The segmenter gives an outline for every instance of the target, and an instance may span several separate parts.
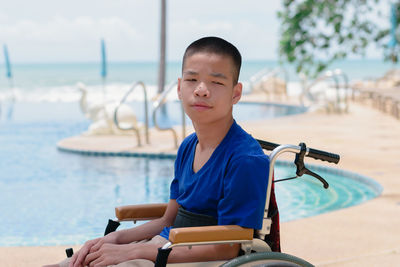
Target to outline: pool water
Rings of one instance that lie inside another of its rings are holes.
[[[78,122],[86,123],[86,129],[91,121],[86,120],[79,107],[78,103],[68,102],[18,102],[13,105],[6,106],[0,102],[0,125],[17,123],[62,122],[68,121],[77,123]],[[307,108],[303,106],[287,105],[272,103],[241,102],[234,106],[233,113],[234,117],[238,122],[245,121],[279,117],[307,112]],[[182,119],[181,112],[180,102],[176,101],[170,101],[164,107],[160,109],[157,116],[160,126],[167,126],[180,124]],[[143,102],[132,102],[128,103],[133,110],[139,121],[144,122],[144,111]],[[149,126],[153,127],[152,116],[153,105],[150,102],[148,105]],[[191,124],[191,120],[187,117],[186,123]],[[74,134],[79,134],[79,131]]]
[[[61,152],[56,149],[56,143],[61,139],[79,134],[87,129],[89,122],[83,118],[76,106],[48,104],[27,104],[22,107],[16,104],[11,119],[0,121],[0,212],[1,216],[0,233],[0,246],[28,246],[70,244],[79,244],[103,234],[107,220],[114,217],[114,206],[145,203],[167,202],[169,197],[169,184],[173,177],[173,159],[160,159],[125,157],[95,157]],[[292,181],[277,183],[277,195],[282,221],[292,220],[354,205],[375,197],[380,193],[380,186],[367,179],[343,172],[322,169],[319,173],[332,185],[329,190],[323,189],[319,182],[307,177]],[[281,163],[277,166],[276,177],[293,176],[294,170]],[[351,175],[358,179],[348,179]],[[50,113],[48,105],[53,106]],[[132,226],[128,222],[124,227]]]
[[[382,188],[378,183],[371,179],[358,174],[334,168],[328,167],[330,164],[326,166],[312,165],[312,159],[306,159],[306,166],[311,170],[317,173],[325,179],[329,184],[329,189],[324,189],[320,181],[309,175],[303,175],[302,177],[292,180],[284,181],[276,183],[276,190],[277,200],[282,221],[288,221],[311,216],[356,205],[364,202],[381,194]],[[282,161],[278,161],[275,165],[275,175],[276,179],[280,179],[295,176],[296,169],[293,162]]]

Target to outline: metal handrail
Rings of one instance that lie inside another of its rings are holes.
[[[314,96],[310,93],[310,89],[314,86],[320,82],[330,79],[334,80],[336,92],[336,111],[339,111],[338,107],[341,101],[340,95],[339,93],[340,87],[340,83],[338,78],[341,77],[344,81],[345,88],[347,91],[349,87],[348,76],[340,69],[336,69],[332,71],[330,70],[329,70],[315,79],[311,84],[307,85],[304,86],[303,95],[303,96],[306,94],[308,98],[312,100],[312,101],[316,101],[315,100]],[[346,92],[345,94],[345,110],[347,113],[348,107],[348,97]]]
[[[345,88],[345,99],[344,97],[345,105],[345,112],[348,112],[348,101],[349,103],[348,95],[346,91],[350,89],[349,84],[349,80],[347,74],[340,69],[336,69],[333,71],[336,78],[334,79],[337,79],[337,77],[341,77],[343,79]],[[337,91],[337,95],[338,103],[340,102],[339,93],[339,86],[340,84],[338,80],[337,81],[337,86],[338,84]]]
[[[114,112],[114,122],[118,129],[123,130],[134,130],[137,136],[138,147],[139,146],[141,146],[141,140],[139,131],[140,130],[135,127],[134,126],[125,128],[120,126],[118,120],[118,115],[117,117],[118,110],[123,103],[125,103],[128,97],[133,91],[137,86],[141,86],[143,88],[144,98],[144,104],[145,124],[145,133],[146,143],[148,144],[150,143],[149,138],[149,131],[148,110],[148,105],[147,92],[145,84],[143,82],[139,81],[139,82],[134,83],[128,91],[124,96],[116,108]]]
[[[262,69],[250,77],[249,82],[250,80],[250,89],[251,91],[254,86],[254,84],[261,80],[265,75],[271,71],[271,69],[269,68],[265,68],[263,69]]]
[[[253,86],[254,88],[255,84],[263,80],[265,80],[271,77],[276,77],[281,73],[283,73],[283,75],[285,83],[285,90],[287,93],[287,85],[289,78],[288,72],[287,72],[285,68],[281,67],[277,67],[272,69],[270,68],[265,68],[261,70],[252,76],[250,78],[250,91],[253,91]],[[263,90],[264,92],[268,94],[269,93],[267,90]]]
[[[167,102],[166,99],[171,90],[174,89],[178,82],[174,82],[165,90],[163,92],[153,104],[153,111],[152,115],[153,123],[156,128],[161,131],[171,131],[173,135],[174,140],[175,148],[178,148],[178,136],[176,132],[173,128],[174,127],[162,128],[160,127],[157,121],[157,111]],[[182,139],[185,138],[186,134],[186,119],[185,114],[182,103],[181,105],[182,119]]]

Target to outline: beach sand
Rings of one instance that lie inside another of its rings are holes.
[[[365,105],[351,103],[349,114],[340,114],[310,113],[255,122],[242,123],[243,127],[255,137],[278,143],[286,143],[297,144],[303,141],[310,147],[341,154],[341,160],[338,166],[310,160],[311,164],[320,164],[362,174],[372,178],[382,185],[383,191],[381,196],[356,206],[323,214],[308,218],[287,222],[281,224],[281,243],[283,252],[295,255],[305,259],[318,266],[400,266],[400,125],[400,121],[392,117]],[[56,247],[0,247],[0,265],[8,267],[33,266],[57,262],[65,257],[64,249],[72,246],[58,246]],[[166,136],[157,142],[170,142],[170,136]],[[80,246],[73,246],[76,251]]]

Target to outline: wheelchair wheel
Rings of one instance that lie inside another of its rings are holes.
[[[262,252],[260,253],[255,253],[238,257],[227,262],[221,265],[220,267],[235,267],[239,266],[244,267],[312,267],[315,266],[306,261],[302,259],[289,254],[274,252]]]

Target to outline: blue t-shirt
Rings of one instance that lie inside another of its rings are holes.
[[[196,174],[193,170],[193,161],[198,140],[195,133],[185,138],[178,150],[175,166],[175,175],[170,188],[170,199],[176,199],[177,203],[191,212],[212,216],[217,219],[219,225],[239,225],[246,228],[261,229],[265,205],[266,191],[268,183],[269,159],[264,153],[257,141],[247,133],[234,121],[229,131],[208,160]],[[160,235],[168,239],[170,227],[165,227]]]

